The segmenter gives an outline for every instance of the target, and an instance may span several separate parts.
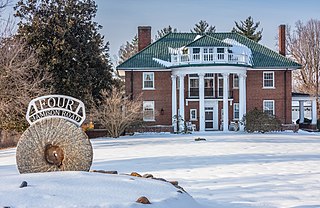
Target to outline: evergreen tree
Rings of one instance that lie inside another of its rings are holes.
[[[157,35],[155,37],[156,40],[159,39],[169,33],[176,33],[177,31],[177,29],[176,28],[172,28],[169,24],[169,26],[157,31]]]
[[[52,74],[53,82],[47,83],[47,87],[52,87],[54,93],[69,95],[81,99],[87,104],[90,100],[100,98],[100,92],[104,89],[110,90],[112,86],[112,68],[109,58],[109,49],[108,44],[103,44],[103,37],[98,31],[102,28],[98,23],[93,21],[97,11],[97,6],[93,0],[19,0],[15,8],[16,12],[15,16],[21,18],[18,27],[18,35],[24,39],[29,46],[36,51],[38,60],[41,68],[48,71]]]
[[[256,32],[256,31],[260,24],[260,22],[258,22],[254,23],[253,19],[250,15],[245,21],[240,21],[240,23],[239,23],[235,21],[236,28],[235,26],[232,30],[232,32],[235,32],[245,36],[254,41],[259,42],[262,38],[262,33],[263,29],[260,29],[262,30]]]
[[[121,45],[121,46],[118,53],[119,59],[119,64],[123,63],[125,61],[138,52],[138,38],[136,34],[130,43],[128,40],[125,44]]]
[[[196,26],[190,31],[193,33],[200,33],[198,34],[207,33],[214,33],[215,31],[215,26],[211,26],[211,24],[209,27],[209,25],[206,21],[200,20],[200,22],[194,25]]]

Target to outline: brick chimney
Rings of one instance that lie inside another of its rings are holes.
[[[279,54],[283,55],[284,57],[286,54],[286,42],[285,38],[286,40],[285,29],[286,31],[285,25],[280,25],[279,28]]]
[[[140,51],[144,49],[146,47],[151,43],[151,26],[139,26],[138,29],[138,51]]]

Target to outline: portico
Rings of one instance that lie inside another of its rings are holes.
[[[246,111],[246,67],[224,66],[211,66],[209,67],[186,67],[173,69],[171,78],[172,84],[172,118],[180,117],[179,130],[181,132],[184,128],[184,122],[187,122],[185,108],[191,102],[196,102],[198,105],[198,124],[197,128],[199,131],[214,130],[219,130],[218,128],[219,114],[222,128],[223,131],[229,131],[229,126],[230,120],[229,109],[234,101],[234,99],[230,90],[230,77],[237,75],[238,79],[239,101],[239,119],[242,119]],[[172,119],[173,123],[174,131],[178,130],[176,119]],[[218,106],[218,102],[222,102],[222,108],[219,113]],[[187,87],[185,86],[186,78],[189,79]],[[212,88],[208,88],[208,84],[211,83]],[[190,82],[190,79],[195,79],[194,82]],[[240,130],[243,130],[243,126],[240,126]],[[199,89],[190,88],[195,86]],[[213,124],[208,123],[212,120]],[[219,80],[217,84],[215,80]],[[180,89],[176,89],[178,85]],[[195,93],[194,89],[198,90]]]

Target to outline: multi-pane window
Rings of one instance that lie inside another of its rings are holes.
[[[143,101],[143,120],[146,121],[155,121],[155,116],[154,105],[154,101]]]
[[[200,48],[193,48],[192,53],[193,51],[193,60],[200,60]]]
[[[223,59],[224,59],[224,53],[225,49],[223,48],[217,48],[218,58],[218,60]]]
[[[194,74],[190,74],[189,77],[189,96],[192,97],[198,97],[199,95],[199,79],[198,75]]]
[[[215,75],[212,73],[207,73],[205,76],[204,83],[205,97],[213,97],[214,95],[214,79]]]
[[[239,120],[239,103],[234,103],[233,106],[233,114],[234,120]]]
[[[239,78],[238,74],[233,74],[233,88],[235,89],[239,88]]]
[[[266,88],[274,88],[274,72],[263,72],[263,87]]]
[[[213,61],[213,56],[214,58],[213,53],[214,52],[213,48],[204,48],[203,51],[203,55],[204,53],[203,57],[204,61]]]
[[[193,121],[197,120],[197,109],[190,109],[190,120]]]
[[[223,97],[223,76],[220,74],[219,73],[218,80],[218,97]]]
[[[274,100],[264,100],[263,103],[263,111],[270,115],[275,115],[275,109]]]
[[[144,72],[143,75],[143,89],[154,89],[154,73],[152,72]]]

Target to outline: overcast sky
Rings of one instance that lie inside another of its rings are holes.
[[[152,35],[153,39],[157,31],[169,25],[177,29],[182,32],[189,32],[192,27],[201,20],[205,20],[211,25],[216,26],[216,32],[229,32],[234,25],[234,21],[245,20],[248,16],[252,16],[255,22],[260,21],[260,28],[263,28],[263,35],[261,43],[274,50],[276,50],[278,27],[281,24],[288,24],[294,26],[295,22],[299,20],[306,21],[312,18],[316,19],[320,19],[320,0],[95,0],[98,7],[98,11],[96,21],[104,28],[100,31],[105,37],[105,41],[110,41],[111,57],[118,53],[119,47],[124,43],[131,40],[137,32],[138,25],[147,25],[152,27]]]

